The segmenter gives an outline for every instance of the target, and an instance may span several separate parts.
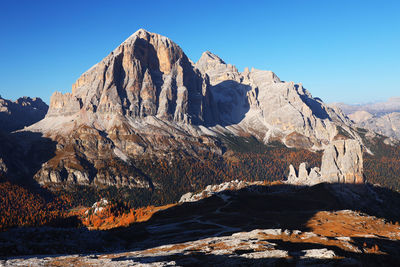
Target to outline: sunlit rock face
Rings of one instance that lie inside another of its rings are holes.
[[[290,165],[288,179],[288,183],[302,185],[312,185],[324,182],[333,183],[364,183],[363,168],[363,164],[362,147],[358,141],[349,139],[347,140],[340,140],[334,141],[328,146],[326,148],[322,157],[321,169],[315,167],[310,169],[307,163],[300,163],[298,174],[292,165]]]
[[[333,142],[331,146],[328,146],[323,155],[322,159],[321,172],[321,176],[328,181],[332,182],[347,183],[363,183],[363,165],[362,148],[360,144],[355,140],[339,140]]]
[[[394,138],[400,141],[400,112],[394,112],[390,113],[380,116],[374,116],[367,112],[363,111],[358,111],[348,116],[356,122],[359,127],[365,128],[375,132],[389,137]],[[359,113],[363,113],[366,115],[361,117]]]
[[[209,100],[207,85],[200,72],[196,71],[187,57],[179,46],[166,37],[143,30],[139,30],[125,41],[105,58],[81,76],[72,87],[72,93],[69,97],[80,100],[83,110],[95,112],[105,119],[110,115],[115,114],[132,118],[142,118],[148,116],[153,116],[165,120],[187,123],[204,123],[207,117],[205,105]]]

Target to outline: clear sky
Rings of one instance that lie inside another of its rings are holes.
[[[322,98],[326,102],[362,103],[384,100],[391,96],[400,96],[400,1],[334,0],[218,1],[165,0],[139,1],[30,0],[0,0],[0,94],[5,98],[15,99],[24,95],[41,97],[48,103],[53,91],[70,92],[71,86],[80,75],[103,58],[134,32],[140,28],[167,36],[180,45],[192,61],[197,61],[203,51],[208,50],[218,55],[228,63],[236,65],[241,72],[245,66],[274,71],[282,80],[300,82],[315,96]]]

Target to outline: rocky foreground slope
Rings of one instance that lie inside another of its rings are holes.
[[[64,266],[69,265],[92,266],[101,265],[114,266],[171,266],[216,265],[220,266],[245,265],[279,265],[306,264],[373,266],[380,264],[395,266],[399,261],[400,228],[398,224],[400,201],[399,194],[383,188],[368,185],[340,184],[321,184],[310,187],[306,186],[302,187],[276,183],[268,185],[244,183],[238,181],[208,187],[205,193],[199,193],[196,198],[154,214],[150,221],[134,224],[126,228],[119,228],[106,231],[90,231],[83,229],[32,228],[13,230],[0,233],[0,251],[8,256],[1,259],[0,263],[4,266],[26,265],[45,266]],[[10,258],[10,255],[36,254],[36,256]],[[47,256],[37,256],[38,252]]]
[[[319,98],[314,98],[301,84],[281,81],[273,72],[253,69],[241,72],[212,53],[205,51],[197,63],[190,61],[180,47],[168,38],[140,29],[102,60],[82,75],[72,87],[72,93],[63,94],[55,92],[51,98],[49,110],[45,118],[23,131],[38,133],[45,139],[54,143],[54,156],[40,162],[40,167],[35,172],[35,179],[41,184],[57,184],[110,185],[134,187],[152,187],[152,181],[140,174],[134,162],[135,158],[167,158],[172,162],[178,157],[196,157],[205,153],[221,155],[227,150],[223,144],[226,136],[252,136],[264,143],[279,141],[289,147],[299,147],[314,151],[323,149],[334,140],[348,138],[362,142],[359,133],[352,128],[352,122],[338,109],[328,107]]]

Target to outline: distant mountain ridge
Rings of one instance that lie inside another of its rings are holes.
[[[338,106],[343,112],[347,114],[351,114],[357,111],[366,111],[376,116],[381,116],[389,113],[396,112],[400,112],[400,97],[392,97],[387,100],[388,101],[382,102],[371,103],[365,104],[357,104],[353,105],[342,103],[333,103],[332,105]]]
[[[365,128],[383,135],[394,138],[400,140],[400,97],[393,97],[388,99],[388,101],[369,104],[357,105],[351,105],[340,103],[332,104],[337,106],[345,112],[351,120],[352,120],[360,127]]]
[[[2,131],[9,132],[17,130],[33,124],[44,118],[48,110],[48,105],[39,98],[22,97],[17,99],[16,101],[13,101],[5,99],[0,96],[0,123]]]

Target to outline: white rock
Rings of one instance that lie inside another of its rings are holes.
[[[334,251],[324,248],[322,249],[316,249],[302,250],[303,254],[304,253],[306,254],[300,257],[302,258],[308,258],[327,259],[331,259],[337,256],[336,255],[334,252]]]

